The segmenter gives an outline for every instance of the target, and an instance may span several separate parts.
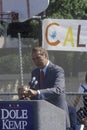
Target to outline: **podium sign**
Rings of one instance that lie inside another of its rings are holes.
[[[9,101],[0,101],[0,130],[34,130],[33,119],[33,103],[31,102],[26,102],[22,101],[24,102],[20,101],[15,102]]]

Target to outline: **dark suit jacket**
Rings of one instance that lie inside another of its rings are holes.
[[[66,113],[67,119],[67,127],[69,127],[70,126],[68,113],[68,109],[66,101],[65,92],[65,82],[64,71],[61,67],[50,62],[47,68],[43,84],[40,89],[40,70],[41,69],[37,68],[33,71],[32,72],[32,77],[36,77],[36,79],[38,82],[38,83],[35,87],[34,89],[39,90],[40,90],[40,92],[41,98],[55,105],[56,106],[61,108],[66,111],[67,115]],[[37,97],[36,97],[37,99],[39,98]]]

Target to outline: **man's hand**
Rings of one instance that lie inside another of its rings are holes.
[[[33,97],[34,95],[35,97],[38,93],[37,90],[29,89],[29,87],[27,86],[22,87],[18,88],[18,95],[20,100],[27,100]]]
[[[27,93],[29,98],[30,98],[37,95],[38,94],[37,90],[29,89],[28,88],[28,93]]]
[[[28,97],[27,96],[29,87],[27,86],[22,87],[18,88],[18,95],[20,100],[28,100]]]

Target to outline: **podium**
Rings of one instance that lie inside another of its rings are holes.
[[[0,130],[66,130],[66,121],[65,112],[61,109],[46,101],[42,100],[35,100],[33,101],[0,101]]]

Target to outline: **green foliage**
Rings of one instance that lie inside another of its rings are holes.
[[[53,18],[58,18],[73,19],[84,19],[82,18],[87,19],[87,0],[72,0],[74,1],[70,0],[50,0],[50,4],[47,10],[47,16]]]

